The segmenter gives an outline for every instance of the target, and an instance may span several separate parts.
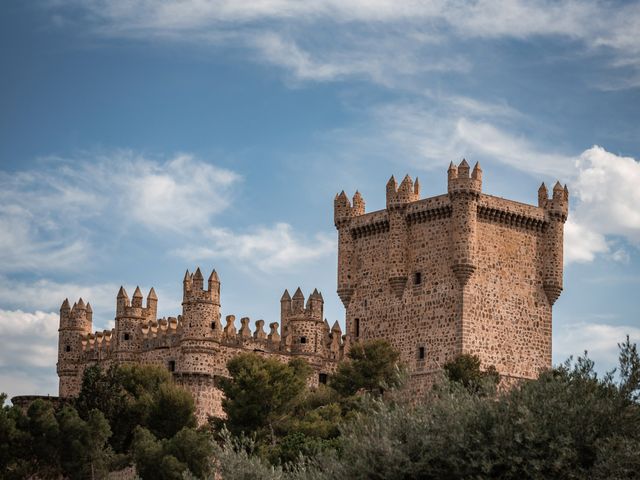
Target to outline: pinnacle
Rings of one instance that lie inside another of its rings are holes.
[[[80,309],[85,309],[85,304],[82,298],[80,298],[77,304],[77,308]]]
[[[555,191],[559,190],[563,190],[563,188],[560,182],[558,181],[557,181],[554,186],[553,189]]]
[[[118,298],[128,298],[128,296],[123,286],[121,286],[118,292],[117,297]]]
[[[143,298],[142,292],[141,291],[139,287],[140,286],[137,286],[135,291],[133,295],[133,298]]]
[[[341,328],[337,320],[336,320],[333,325],[331,329],[332,331],[336,331],[341,332]]]
[[[304,299],[304,296],[300,288],[301,287],[298,287],[293,296],[293,299]]]
[[[219,278],[217,273],[215,269],[214,268],[210,275],[208,281],[211,282],[219,282]]]
[[[546,193],[547,189],[546,186],[544,182],[542,182],[539,188],[539,191],[545,191]]]
[[[147,299],[150,300],[156,300],[158,299],[155,291],[153,287],[152,287],[149,292]]]
[[[203,276],[199,267],[197,267],[197,268],[193,275],[193,278],[195,281],[204,279],[203,278]]]
[[[89,302],[88,302],[85,309],[87,313],[93,313],[92,307],[91,306]]]
[[[187,269],[184,277],[184,281],[186,281],[190,280],[191,277],[188,269]]]
[[[63,310],[68,310],[70,309],[70,305],[68,299],[69,298],[65,298],[65,299],[62,304],[60,309]]]
[[[392,175],[388,181],[387,183],[387,187],[391,186],[391,185],[395,186],[397,182],[396,181],[394,175]]]
[[[356,190],[356,191],[353,197],[354,203],[357,200],[362,200],[362,196],[359,191]]]
[[[466,159],[463,158],[462,162],[459,165],[459,167],[469,168],[469,164],[467,163]]]
[[[286,288],[281,298],[281,301],[286,301],[291,300],[290,294],[289,293],[287,289]]]
[[[453,161],[450,162],[449,170],[453,170],[457,168]]]

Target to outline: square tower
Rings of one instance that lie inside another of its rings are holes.
[[[364,201],[357,191],[351,203],[344,192],[336,196],[334,207],[335,223],[339,233],[338,274],[338,293],[346,309],[347,334],[353,342],[383,337],[401,352],[401,359],[409,368],[412,386],[420,390],[429,385],[434,373],[460,353],[478,354],[483,366],[494,365],[505,380],[536,377],[541,370],[551,366],[551,338],[552,306],[562,290],[562,253],[563,225],[567,217],[568,190],[557,183],[549,200],[544,183],[538,193],[538,207],[482,194],[482,171],[477,163],[472,172],[464,159],[458,166],[451,164],[448,173],[448,193],[420,200],[419,183],[408,176],[398,186],[393,176],[387,184],[387,209],[365,214]]]

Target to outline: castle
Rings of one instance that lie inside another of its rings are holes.
[[[563,261],[563,228],[568,212],[568,190],[557,182],[550,197],[543,183],[538,192],[538,207],[482,194],[482,172],[478,164],[472,170],[464,159],[458,166],[449,165],[447,194],[421,199],[419,183],[406,176],[399,186],[392,176],[386,187],[386,209],[365,214],[364,198],[356,191],[351,203],[343,191],[334,199],[334,215],[338,236],[338,294],[346,309],[346,332],[342,332],[337,321],[331,328],[323,316],[323,296],[315,289],[306,300],[299,287],[291,298],[286,289],[281,299],[281,323],[271,322],[266,333],[263,320],[258,320],[252,333],[249,318],[241,318],[239,331],[233,315],[227,316],[223,328],[220,312],[220,279],[214,269],[206,282],[199,268],[183,277],[182,315],[157,320],[157,296],[152,288],[145,301],[138,287],[130,299],[122,287],[117,295],[115,329],[92,333],[92,308],[81,299],[71,307],[67,299],[61,306],[57,371],[60,398],[78,395],[84,368],[97,363],[106,367],[114,363],[142,363],[163,365],[172,372],[175,380],[193,393],[199,423],[210,415],[221,416],[221,392],[216,386],[216,378],[227,375],[226,361],[242,352],[253,352],[287,361],[294,356],[306,359],[314,371],[310,384],[325,383],[353,342],[383,337],[400,351],[403,363],[409,367],[411,389],[423,391],[443,364],[462,353],[478,354],[483,365],[494,365],[505,381],[536,377],[540,371],[551,366],[552,306],[562,291]]]

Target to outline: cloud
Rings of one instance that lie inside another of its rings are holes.
[[[143,40],[188,41],[200,44],[243,47],[256,53],[259,60],[285,68],[298,80],[328,81],[353,76],[365,76],[377,83],[398,85],[394,79],[430,70],[469,70],[468,62],[462,58],[453,58],[451,46],[464,41],[489,41],[502,38],[524,40],[544,37],[574,42],[583,47],[578,54],[609,52],[609,68],[630,70],[635,75],[617,75],[624,78],[639,78],[640,60],[640,6],[633,3],[621,5],[593,0],[556,2],[551,0],[496,2],[488,0],[438,0],[431,2],[410,2],[347,0],[329,0],[310,2],[282,0],[236,2],[229,0],[173,0],[151,1],[115,0],[51,0],[55,17],[66,29],[72,20],[101,36]],[[624,88],[635,84],[620,81],[602,86],[608,88]]]
[[[295,234],[291,226],[285,223],[278,223],[271,227],[255,227],[251,233],[235,233],[229,229],[217,228],[212,228],[205,232],[204,240],[207,246],[191,245],[175,251],[176,254],[190,261],[224,258],[257,266],[261,271],[268,272],[286,270],[301,263],[313,261],[333,253],[336,248],[336,243],[334,238],[324,234],[318,234],[310,239]]]
[[[20,365],[28,367],[47,367],[55,364],[57,360],[57,343],[59,314],[39,311],[31,312],[25,312],[21,310],[0,310],[0,335],[3,340],[3,347],[0,351],[0,367],[6,367],[16,365]]]
[[[168,159],[151,159],[127,150],[118,150],[106,153],[85,153],[72,158],[49,157],[41,160],[35,169],[14,173],[0,172],[0,270],[5,271],[49,271],[74,270],[89,263],[88,259],[92,254],[96,236],[116,238],[128,231],[136,231],[140,226],[151,230],[186,234],[193,229],[208,225],[212,217],[226,208],[231,198],[230,187],[241,179],[236,173],[213,165],[184,153]]]
[[[628,334],[632,343],[640,342],[640,327],[627,325],[613,325],[597,322],[590,323],[585,321],[556,325],[553,337],[554,362],[562,362],[570,356],[580,356],[587,349],[589,357],[595,361],[598,371],[602,372],[617,366],[618,352],[617,344],[623,342]]]

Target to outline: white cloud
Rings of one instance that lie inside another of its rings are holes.
[[[554,362],[560,363],[571,355],[575,357],[587,350],[589,357],[595,361],[599,371],[605,371],[617,366],[618,352],[617,344],[623,342],[628,334],[632,343],[640,341],[640,327],[627,325],[613,325],[595,322],[577,322],[573,323],[561,324],[556,323],[553,339]]]
[[[26,367],[48,367],[55,364],[57,360],[57,343],[59,314],[39,311],[31,312],[25,312],[21,310],[0,310],[0,336],[3,340],[3,347],[0,351],[0,367],[19,365]]]
[[[640,7],[636,4],[619,5],[593,0],[556,2],[551,0],[495,2],[490,0],[440,0],[429,2],[411,2],[347,0],[322,0],[311,2],[281,0],[236,2],[229,0],[173,0],[151,1],[115,0],[51,0],[57,21],[64,15],[73,18],[81,12],[78,22],[100,35],[148,40],[189,41],[219,45],[241,45],[257,52],[260,59],[288,69],[299,80],[332,80],[351,75],[364,75],[378,83],[387,84],[395,77],[413,74],[434,68],[459,70],[465,60],[454,59],[446,46],[462,39],[478,39],[550,37],[567,39],[582,43],[584,51],[610,51],[612,68],[630,67],[636,73],[640,65]],[[625,82],[607,86],[608,88],[626,87]],[[438,41],[438,48],[427,48]],[[376,38],[375,45],[366,39]]]
[[[285,270],[299,264],[319,259],[335,251],[336,247],[334,238],[323,234],[319,234],[310,239],[295,234],[291,226],[285,223],[278,223],[271,227],[255,227],[251,233],[235,233],[228,229],[212,228],[207,231],[203,239],[208,245],[192,245],[176,251],[176,254],[191,261],[221,258],[225,258],[254,265],[265,272]]]
[[[570,216],[565,224],[564,233],[564,263],[567,264],[575,262],[580,263],[592,262],[598,254],[608,253],[609,249],[604,235],[591,230],[589,226],[577,223]]]
[[[74,270],[86,265],[93,252],[92,236],[102,235],[115,238],[128,230],[137,230],[140,226],[155,230],[166,230],[176,233],[187,233],[193,229],[206,227],[213,216],[226,208],[231,198],[230,187],[240,179],[234,172],[210,164],[185,153],[166,160],[150,159],[126,150],[107,153],[86,153],[73,159],[51,158],[43,159],[35,169],[14,173],[0,172],[0,269],[7,271],[21,271]]]

